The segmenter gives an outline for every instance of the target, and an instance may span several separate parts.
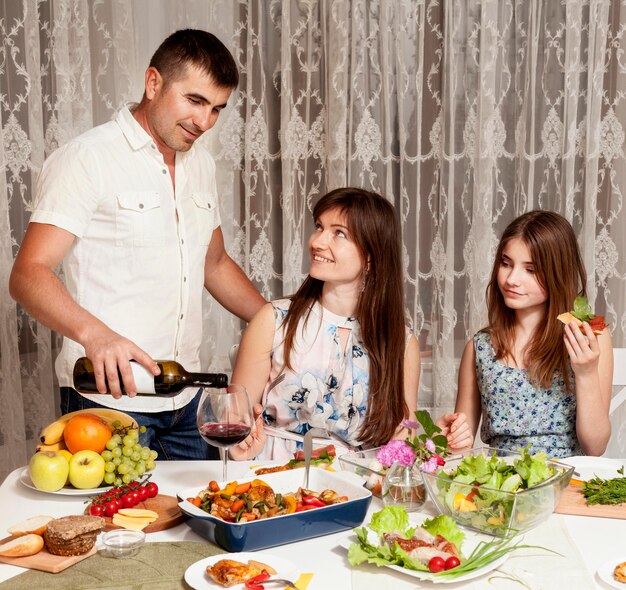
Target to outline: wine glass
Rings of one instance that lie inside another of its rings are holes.
[[[254,419],[250,401],[245,388],[239,385],[230,385],[225,389],[204,387],[198,407],[197,414],[197,425],[201,437],[209,444],[223,449],[223,481],[227,482],[228,449],[244,440],[251,432]]]

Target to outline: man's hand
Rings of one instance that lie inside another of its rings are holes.
[[[97,333],[92,335],[83,343],[87,357],[91,360],[96,378],[96,385],[99,392],[103,394],[107,393],[107,382],[109,391],[116,400],[122,396],[122,385],[128,397],[133,397],[138,393],[130,364],[131,359],[139,363],[155,376],[161,373],[158,365],[148,354],[131,341],[103,326]]]

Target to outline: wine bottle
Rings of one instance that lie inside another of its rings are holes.
[[[228,378],[226,374],[218,373],[196,373],[188,372],[180,363],[170,360],[157,360],[161,373],[155,376],[134,360],[130,362],[138,395],[154,395],[162,397],[173,397],[181,393],[183,389],[190,387],[198,387],[207,386],[217,388],[224,388],[228,386]],[[73,383],[76,390],[83,393],[98,393],[93,366],[90,360],[84,356],[76,361],[73,372]],[[120,380],[122,392],[124,392],[121,375]]]

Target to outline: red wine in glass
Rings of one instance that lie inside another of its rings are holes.
[[[202,438],[209,444],[223,448],[227,448],[242,442],[251,432],[251,427],[247,425],[238,423],[205,423],[199,427],[199,432]]]

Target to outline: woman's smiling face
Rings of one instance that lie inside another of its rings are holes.
[[[315,222],[315,230],[309,240],[309,250],[311,261],[310,276],[319,280],[330,283],[346,285],[353,283],[360,288],[364,267],[363,256],[353,239],[348,227],[347,218],[341,210],[334,208],[323,212]]]

